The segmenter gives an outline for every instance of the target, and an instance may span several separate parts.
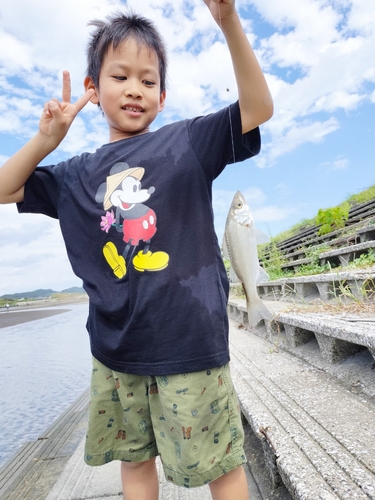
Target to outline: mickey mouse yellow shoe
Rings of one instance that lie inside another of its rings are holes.
[[[133,264],[135,269],[141,272],[148,271],[159,271],[165,269],[168,265],[169,259],[169,255],[164,252],[157,252],[153,253],[149,250],[145,255],[142,250],[133,258]]]
[[[126,272],[126,263],[124,257],[118,254],[117,250],[115,246],[112,242],[107,242],[103,248],[103,253],[105,258],[107,262],[110,266],[114,273],[117,278],[121,278],[125,276]]]

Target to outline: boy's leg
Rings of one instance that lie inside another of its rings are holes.
[[[243,465],[222,476],[209,484],[213,500],[249,500],[249,497],[247,481]]]
[[[142,462],[121,462],[121,476],[123,489],[125,500],[158,500],[158,493],[159,484],[155,460],[155,458]],[[239,498],[238,500],[243,500]]]

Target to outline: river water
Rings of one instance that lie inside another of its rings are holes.
[[[91,372],[91,358],[88,335],[85,327],[88,309],[88,303],[82,303],[54,307],[50,309],[70,310],[60,314],[18,325],[0,329],[0,467],[25,443],[36,439],[89,387]],[[0,314],[13,314],[10,311]]]

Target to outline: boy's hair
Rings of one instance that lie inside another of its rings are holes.
[[[99,77],[104,58],[111,46],[116,50],[120,44],[129,39],[134,39],[138,44],[143,45],[156,52],[159,64],[161,92],[166,90],[167,57],[164,43],[159,33],[151,21],[131,12],[128,15],[120,13],[107,17],[107,21],[97,20],[92,21],[87,25],[96,27],[96,30],[91,34],[87,50],[87,76],[91,77],[96,87],[99,87]]]

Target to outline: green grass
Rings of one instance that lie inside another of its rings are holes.
[[[4,299],[0,298],[0,308],[6,307],[6,304],[9,304],[9,306],[13,306],[17,304],[18,302],[18,300],[16,300]]]
[[[338,205],[334,207],[330,207],[325,209],[320,209],[321,213],[333,211],[337,208],[337,213],[344,214],[349,209],[359,204],[367,202],[375,199],[375,184],[356,194],[349,195],[348,198]],[[303,219],[289,229],[273,237],[272,240],[276,243],[286,240],[296,235],[306,229],[315,226],[319,224],[318,218],[319,212],[316,216],[310,219]],[[335,229],[334,224],[331,230]]]

